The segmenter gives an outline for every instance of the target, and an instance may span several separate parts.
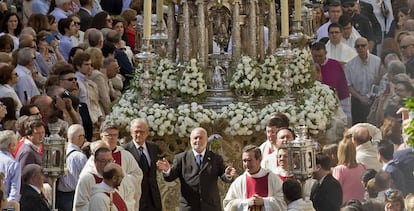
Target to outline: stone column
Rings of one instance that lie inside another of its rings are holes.
[[[175,13],[175,7],[174,3],[170,3],[168,6],[168,17],[167,21],[168,39],[168,45],[167,54],[168,59],[172,61],[172,62],[176,62],[177,51],[176,46],[177,35]]]
[[[257,58],[257,27],[256,16],[257,0],[250,0],[249,3],[249,14],[248,27],[250,40],[249,40],[251,45],[249,47],[249,56],[253,58]]]
[[[269,14],[268,18],[269,26],[268,24],[269,31],[269,35],[268,48],[267,55],[271,55],[275,53],[277,46],[277,18],[275,5],[275,1],[271,1],[269,7]]]
[[[232,4],[233,8],[232,25],[232,58],[234,62],[238,62],[240,60],[241,54],[241,38],[240,19],[240,0],[234,0]]]
[[[207,51],[205,50],[209,50],[206,47],[206,32],[205,15],[204,4],[204,0],[198,0],[195,2],[197,6],[198,28],[197,26],[198,32],[197,31],[198,37],[198,60],[200,65],[204,68],[206,67],[207,63]]]
[[[190,23],[189,10],[189,6],[187,0],[182,0],[181,3],[183,11],[183,25],[182,29],[183,33],[183,38],[184,39],[180,40],[180,45],[182,46],[183,52],[183,62],[188,62],[190,59],[191,48],[190,45],[191,41],[190,40]]]

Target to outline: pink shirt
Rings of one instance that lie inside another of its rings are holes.
[[[364,198],[364,190],[365,192],[363,185],[361,181],[361,177],[365,170],[364,166],[360,164],[358,164],[358,166],[354,168],[349,168],[343,165],[339,165],[333,168],[333,172],[332,173],[333,177],[337,179],[341,185],[343,193],[343,203],[351,199],[363,200]]]

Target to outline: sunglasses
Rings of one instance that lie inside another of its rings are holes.
[[[74,22],[74,25],[80,25],[80,22]]]
[[[64,80],[74,82],[72,81],[77,81],[77,78],[73,77],[72,78],[62,79],[59,80]]]

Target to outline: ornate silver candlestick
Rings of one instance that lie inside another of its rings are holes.
[[[291,48],[289,41],[289,37],[281,37],[282,41],[279,50],[276,51],[275,55],[281,59],[282,61],[283,71],[282,76],[284,80],[283,79],[284,93],[285,95],[282,100],[287,103],[291,103],[293,104],[295,103],[295,99],[292,93],[292,89],[293,83],[290,72],[289,65],[292,60],[295,56]]]
[[[152,47],[151,49],[150,39],[143,39],[143,41],[142,52],[135,55],[135,57],[143,62],[143,71],[145,71],[141,74],[141,78],[142,98],[140,102],[140,107],[143,107],[152,104],[153,102],[151,98],[151,90],[153,83],[150,72],[152,59],[155,58],[155,53],[154,55],[151,51]]]
[[[51,210],[55,210],[56,198],[56,182],[59,177],[65,174],[66,170],[66,154],[65,147],[66,139],[59,136],[60,127],[49,124],[50,137],[45,137],[42,143],[43,150],[42,161],[42,171],[45,176],[51,178],[52,182],[52,195]]]

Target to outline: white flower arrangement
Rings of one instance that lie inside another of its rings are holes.
[[[168,95],[175,91],[177,89],[178,85],[178,78],[177,76],[178,70],[177,66],[168,59],[161,59],[158,66],[155,71],[156,76],[152,87],[154,92],[159,95],[156,97],[160,97],[164,95]]]
[[[240,60],[240,61],[237,65],[235,72],[230,83],[230,87],[231,87],[236,90],[247,91],[253,91],[258,89],[260,84],[259,78],[260,72],[260,66],[257,64],[258,63],[248,56],[243,56]]]
[[[278,92],[282,91],[282,84],[280,67],[278,64],[278,59],[274,56],[273,55],[266,57],[266,58],[264,62],[261,66],[261,70],[260,89],[267,91],[274,92]]]
[[[175,124],[177,119],[176,114],[174,109],[170,108],[169,108],[165,105],[155,104],[148,107],[147,106],[142,108],[138,113],[138,117],[146,119],[148,123],[150,134],[152,136],[156,135],[160,136],[169,135],[173,134],[175,131]]]
[[[189,136],[191,132],[195,127],[199,127],[201,123],[211,123],[215,120],[217,119],[217,113],[214,111],[210,109],[206,109],[194,102],[190,104],[186,104],[178,106],[176,113],[177,114],[176,133],[177,133],[179,137],[185,137]]]
[[[138,116],[139,108],[139,93],[132,89],[128,89],[122,96],[120,100],[112,107],[112,112],[107,116],[107,120],[110,120],[121,127],[130,128],[126,126],[128,126],[132,119],[136,118]]]
[[[304,95],[304,103],[299,106],[298,111],[301,111],[296,115],[298,119],[297,125],[306,125],[308,128],[310,133],[316,134],[320,131],[326,130],[332,118],[332,115],[336,112],[338,105],[338,100],[336,94],[329,86],[322,84],[317,80],[310,89],[305,90]]]
[[[253,134],[253,130],[258,122],[258,118],[255,111],[251,107],[248,103],[240,102],[236,104],[230,104],[226,107],[223,107],[222,110],[221,118],[227,119],[229,122],[229,127],[225,129],[225,132],[230,135],[249,135]]]
[[[309,48],[305,48],[301,49],[297,48],[293,48],[293,52],[295,55],[295,57],[292,62],[291,61],[289,65],[290,73],[290,77],[292,80],[293,84],[293,88],[296,90],[307,87],[311,86],[312,82],[311,65],[311,54]]]
[[[204,93],[207,89],[207,85],[203,77],[203,74],[200,69],[197,65],[197,60],[193,59],[191,59],[189,64],[186,65],[183,74],[179,83],[179,88],[182,94],[192,97],[195,97],[199,95]]]
[[[266,106],[258,112],[258,119],[260,120],[259,124],[256,125],[256,131],[263,131],[266,127],[266,125],[271,115],[272,115],[279,112],[285,114],[293,125],[297,122],[296,116],[297,112],[297,108],[295,105],[284,103],[286,102],[280,101],[282,102],[277,102],[270,104]]]

